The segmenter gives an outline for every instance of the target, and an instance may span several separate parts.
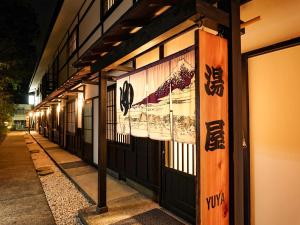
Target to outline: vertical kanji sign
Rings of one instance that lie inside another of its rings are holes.
[[[200,115],[200,149],[200,221],[201,225],[229,225],[229,141],[228,134],[229,130],[228,117],[228,53],[227,40],[221,37],[199,30],[199,71]]]

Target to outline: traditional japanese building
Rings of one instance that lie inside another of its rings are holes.
[[[296,141],[299,133],[291,120],[285,124],[281,118],[295,118],[299,113],[299,104],[295,99],[298,81],[297,61],[300,56],[299,44],[300,20],[297,11],[300,7],[299,1],[222,0],[66,0],[59,2],[50,32],[30,83],[29,92],[35,99],[33,119],[35,128],[39,133],[97,168],[99,182],[97,211],[102,214],[108,210],[106,196],[107,185],[106,181],[107,173],[147,191],[158,204],[189,223],[207,225],[232,224],[282,224],[285,220],[297,224],[300,220],[296,212],[299,207],[299,201],[294,202],[289,195],[282,199],[281,192],[290,192],[299,197],[299,182],[295,182],[296,176],[295,171],[299,170],[299,144],[293,141],[286,142],[292,137]],[[288,203],[294,213],[292,217],[288,211],[281,208]],[[288,155],[283,155],[281,146],[287,146]],[[276,142],[276,147],[272,148],[272,141]],[[281,174],[290,173],[290,178]],[[285,186],[285,182],[293,187]],[[279,125],[273,125],[278,120]]]

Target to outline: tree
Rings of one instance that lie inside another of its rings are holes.
[[[2,1],[0,5],[0,86],[0,127],[12,116],[13,110],[12,103],[24,103],[25,98],[23,97],[27,96],[28,86],[33,71],[36,58],[34,42],[37,40],[38,34],[38,26],[36,22],[36,16],[34,11],[30,4],[30,0],[9,0],[5,1]]]

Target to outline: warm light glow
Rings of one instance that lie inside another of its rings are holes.
[[[104,53],[101,53],[100,57],[101,55],[101,57],[105,56],[108,52],[102,52]]]
[[[130,34],[133,34],[139,31],[142,27],[137,27],[133,28],[130,32]]]
[[[61,107],[59,102],[56,109],[57,113],[57,123],[59,126],[59,120],[60,116],[59,118],[60,108],[61,110],[60,106]]]
[[[48,108],[47,111],[47,117],[50,113],[50,108]]]
[[[78,111],[82,111],[84,99],[83,97],[83,93],[78,93]]]
[[[60,104],[59,102],[56,108],[58,115],[60,112]]]
[[[171,6],[165,6],[160,9],[155,13],[155,17],[160,15],[169,9]]]
[[[78,119],[77,117],[78,121],[78,128],[81,128],[82,126],[82,112],[84,101],[84,97],[83,93],[78,93],[77,103],[78,113]]]
[[[36,111],[38,112],[35,112],[35,117],[39,117],[40,116],[40,112]]]
[[[112,45],[116,47],[117,46],[121,44],[122,42],[123,41],[118,41],[120,42],[116,42],[116,43]]]
[[[32,111],[31,113],[30,111],[29,116],[32,117],[33,115]]]
[[[41,114],[42,117],[44,115],[44,111],[42,109]]]
[[[34,95],[29,95],[28,98],[28,104],[33,105],[34,105],[35,101],[35,99]]]

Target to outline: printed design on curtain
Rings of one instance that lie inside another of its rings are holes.
[[[156,140],[174,140],[178,142],[194,144],[195,140],[196,123],[195,116],[195,61],[194,50],[182,55],[139,72],[118,80],[117,85],[117,97],[120,103],[117,108],[117,113],[118,125],[117,132],[121,134],[126,134],[131,133],[131,135],[141,137],[149,137]],[[122,110],[122,100],[124,97],[122,91],[123,84],[127,82],[132,88],[126,96],[133,101],[125,101],[129,107],[129,112]]]
[[[129,77],[130,76],[119,79],[117,83],[117,133],[125,135],[130,134],[129,112],[129,108],[131,107],[133,98],[134,98],[134,93],[131,85],[129,81]]]
[[[171,84],[169,75],[170,73],[170,66],[169,62],[165,62],[153,67],[148,69],[147,74],[147,83],[148,91],[147,89],[148,97],[147,95],[148,102],[147,106],[148,116],[148,126],[149,138],[157,140],[169,140],[172,138],[171,134],[170,111],[170,90]]]
[[[191,51],[170,61],[171,75],[171,104],[172,124],[173,140],[178,142],[191,144],[195,144],[196,132],[196,124],[195,101],[195,55],[194,51]]]
[[[130,124],[131,134],[132,136],[141,137],[148,137],[147,110],[147,89],[146,84],[147,84],[146,80],[147,80],[146,72],[145,70],[134,74],[130,76],[130,83],[132,86],[134,94],[132,105],[129,111],[130,111]]]

